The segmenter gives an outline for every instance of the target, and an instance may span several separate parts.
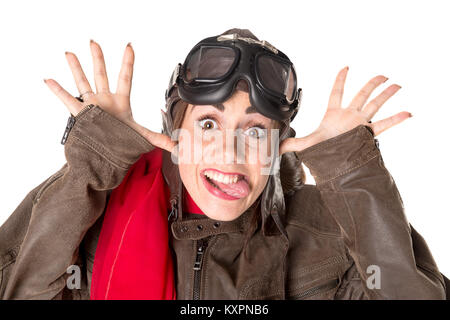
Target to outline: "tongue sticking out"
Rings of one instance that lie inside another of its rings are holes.
[[[209,180],[222,191],[227,194],[234,197],[238,198],[242,198],[248,195],[249,193],[249,186],[245,179],[240,179],[235,183],[231,183],[227,184],[219,182],[215,180]]]

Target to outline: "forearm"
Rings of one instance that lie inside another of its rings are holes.
[[[313,175],[324,202],[340,227],[347,247],[365,284],[371,273],[369,267],[374,266],[380,270],[380,289],[364,287],[367,296],[372,299],[445,299],[445,290],[442,284],[443,280],[429,251],[424,242],[416,243],[411,234],[411,228],[405,216],[402,200],[395,183],[385,166],[379,149],[369,127],[361,125],[349,131],[308,148],[298,154]],[[426,266],[427,271],[423,270],[422,266]]]
[[[58,295],[64,287],[67,268],[77,260],[79,246],[86,232],[104,211],[108,192],[118,186],[133,163],[137,161],[142,153],[150,151],[152,147],[143,137],[126,125],[97,107],[89,110],[76,120],[65,145],[67,164],[37,192],[33,200],[30,222],[8,281],[4,299],[50,299]]]

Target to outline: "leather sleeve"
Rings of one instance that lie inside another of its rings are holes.
[[[410,226],[405,215],[403,203],[393,178],[386,168],[372,130],[369,126],[360,125],[351,130],[307,148],[297,154],[310,171],[316,182],[317,187],[325,204],[340,227],[347,248],[355,263],[355,267],[366,299],[445,299],[446,294],[444,280],[423,238]]]
[[[79,246],[86,232],[102,214],[106,205],[107,194],[121,183],[129,168],[139,159],[141,154],[151,151],[153,147],[147,140],[133,129],[97,106],[93,107],[78,115],[65,143],[65,154],[67,162],[62,169],[46,180],[27,202],[30,213],[29,222],[14,264],[9,274],[3,299],[49,299],[58,298],[66,285],[67,268],[77,262]]]

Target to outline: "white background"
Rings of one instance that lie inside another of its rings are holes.
[[[92,37],[104,50],[111,89],[115,88],[123,52],[130,40],[136,53],[132,98],[132,106],[136,120],[150,129],[159,131],[161,127],[160,108],[164,108],[164,92],[175,64],[183,61],[190,48],[203,38],[219,34],[233,27],[250,29],[257,37],[268,41],[287,54],[295,64],[304,93],[301,109],[293,124],[298,136],[307,135],[319,125],[325,111],[330,90],[337,72],[346,65],[350,66],[344,97],[344,104],[348,103],[362,86],[372,77],[381,74],[391,78],[374,92],[374,96],[390,84],[399,83],[403,88],[382,107],[372,120],[376,121],[405,110],[412,113],[413,117],[379,135],[380,147],[386,166],[394,178],[402,197],[408,219],[426,240],[442,272],[450,276],[449,230],[450,216],[448,187],[450,158],[448,150],[450,108],[448,95],[450,84],[449,8],[446,1],[229,1],[67,1],[2,1],[0,5],[1,48],[0,52],[1,146],[0,223],[4,222],[30,190],[61,167],[65,161],[61,139],[69,113],[43,82],[43,78],[53,78],[74,95],[79,95],[63,52],[71,51],[77,54],[94,89],[89,41]],[[309,175],[307,183],[315,183]]]

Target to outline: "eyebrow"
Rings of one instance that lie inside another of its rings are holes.
[[[252,113],[256,113],[258,112],[255,106],[250,105],[252,106],[247,107],[245,113],[246,111],[246,114]],[[213,106],[219,110],[219,111],[223,112],[225,108],[223,104],[224,103],[218,103],[216,104],[210,104]],[[193,111],[193,108],[197,106],[198,105],[193,105],[192,109]]]
[[[218,104],[213,104],[213,106],[222,112],[223,112],[225,108],[223,104],[221,103],[216,103]]]
[[[219,103],[215,104],[211,104],[211,106],[213,106],[219,110],[219,111],[223,112],[225,108],[223,104],[222,103]],[[193,105],[191,110],[192,112],[194,108],[200,105]]]
[[[247,107],[246,112],[246,114],[252,113],[256,113],[258,112],[256,108],[256,106],[255,108],[252,104],[251,106]]]

